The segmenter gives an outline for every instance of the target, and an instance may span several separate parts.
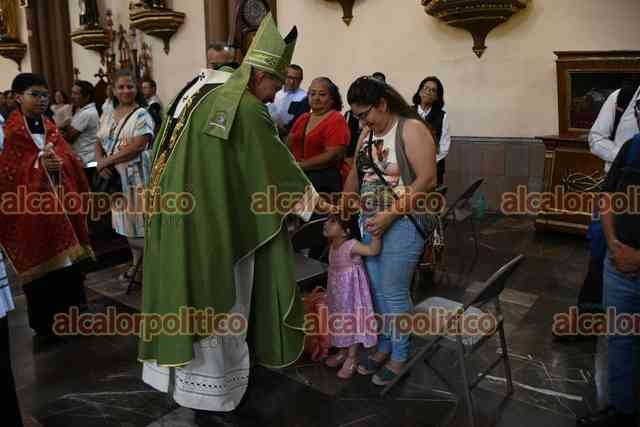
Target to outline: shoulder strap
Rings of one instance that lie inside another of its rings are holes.
[[[416,179],[416,175],[410,163],[406,154],[403,132],[404,126],[406,119],[400,116],[397,126],[395,144],[396,157],[403,181],[405,185],[410,185]]]
[[[125,118],[122,122],[122,124],[117,131],[111,151],[109,154],[109,156],[113,155],[118,144],[118,140],[121,133],[121,132],[128,122],[130,118],[135,112],[139,111],[139,110],[144,107],[139,107],[137,108],[132,110]]]

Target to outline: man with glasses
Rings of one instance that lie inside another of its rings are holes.
[[[269,107],[269,111],[279,131],[281,138],[284,139],[288,133],[294,119],[294,115],[289,112],[292,103],[299,103],[307,96],[306,91],[300,88],[303,78],[303,70],[299,65],[291,64],[286,71],[284,86],[276,95],[275,100]]]
[[[600,218],[606,241],[607,254],[604,263],[603,283],[604,287],[604,308],[615,309],[616,316],[615,325],[608,325],[609,334],[607,338],[608,348],[608,407],[602,411],[577,420],[577,426],[606,427],[636,427],[638,384],[637,380],[640,367],[640,337],[636,329],[638,323],[633,321],[640,313],[640,214],[636,203],[629,203],[626,211],[611,209],[611,202],[613,194],[637,200],[637,190],[640,185],[640,132],[623,144],[613,162],[603,186],[600,198]],[[636,100],[630,106],[637,124],[640,128],[640,100]],[[625,327],[624,316],[629,316],[630,320]]]
[[[234,62],[235,56],[235,48],[221,43],[212,43],[208,46],[207,53],[207,63],[209,69],[218,70],[223,67],[228,67],[235,69],[240,65]]]
[[[53,328],[57,313],[68,313],[70,308],[87,306],[80,261],[94,257],[89,240],[85,207],[82,202],[89,189],[82,163],[50,119],[46,118],[44,113],[49,103],[49,92],[47,83],[42,76],[30,73],[21,73],[13,80],[12,89],[15,93],[19,108],[7,118],[4,130],[5,139],[3,151],[0,155],[0,195],[14,195],[20,200],[24,197],[40,201],[13,212],[0,209],[0,243],[22,286],[27,302],[29,325],[40,338],[47,341],[55,337]]]

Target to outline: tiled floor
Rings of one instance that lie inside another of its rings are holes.
[[[17,297],[18,308],[10,317],[14,370],[23,416],[29,425],[62,426],[354,426],[467,426],[466,406],[462,398],[460,370],[455,353],[442,349],[433,356],[429,365],[421,363],[384,399],[368,377],[357,377],[347,382],[337,379],[334,371],[304,359],[281,372],[254,367],[246,399],[235,413],[196,417],[193,411],[178,407],[165,395],[154,391],[139,380],[140,367],[136,360],[136,337],[66,337],[62,343],[35,342],[27,325],[24,297]],[[505,397],[505,374],[501,365],[473,391],[478,426],[574,426],[576,416],[602,405],[604,345],[593,341],[565,345],[554,342],[550,333],[553,314],[565,310],[574,303],[586,268],[587,252],[585,239],[564,235],[536,234],[531,220],[494,217],[484,219],[479,234],[479,254],[475,255],[467,226],[461,226],[459,236],[451,228],[447,234],[446,272],[436,273],[435,284],[424,284],[414,292],[414,301],[435,295],[458,299],[470,298],[498,267],[521,252],[527,259],[512,278],[502,299],[515,391],[509,399]],[[132,311],[139,302],[139,294],[123,295],[123,285],[113,280],[123,266],[91,273],[88,279],[95,310],[103,310],[116,303],[119,310]],[[490,363],[501,354],[497,342],[490,341],[471,361],[471,373]],[[413,340],[414,352],[425,343],[420,340]]]

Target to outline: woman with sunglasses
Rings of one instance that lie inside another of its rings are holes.
[[[444,180],[445,166],[445,159],[449,151],[451,142],[450,137],[447,111],[444,110],[444,87],[440,80],[434,76],[429,76],[421,81],[416,92],[413,97],[414,108],[419,117],[424,121],[432,132],[437,146],[437,181],[438,185],[442,185]]]
[[[409,356],[409,335],[398,330],[395,319],[410,312],[410,284],[414,269],[423,251],[426,237],[430,235],[433,228],[433,216],[421,215],[412,208],[416,196],[425,195],[436,187],[436,151],[433,137],[399,93],[386,83],[372,77],[361,77],[352,84],[348,93],[348,101],[354,114],[364,126],[356,151],[356,167],[352,169],[345,183],[345,200],[355,193],[359,194],[362,210],[360,223],[363,233],[363,242],[368,245],[374,236],[382,236],[382,250],[379,255],[366,258],[365,262],[376,311],[384,320],[378,339],[377,351],[358,366],[358,372],[363,375],[373,375],[373,383],[382,386],[389,384],[400,372]]]

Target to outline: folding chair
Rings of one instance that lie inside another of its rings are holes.
[[[478,238],[473,217],[473,213],[470,207],[471,205],[471,200],[478,189],[483,182],[483,178],[476,181],[463,192],[447,210],[442,216],[443,224],[445,228],[451,221],[454,225],[468,219],[470,220],[475,246],[475,253],[478,254]]]
[[[421,312],[432,313],[437,309],[443,308],[453,314],[448,317],[438,336],[417,353],[404,367],[395,380],[382,390],[381,396],[385,395],[400,379],[406,375],[415,364],[422,360],[429,365],[429,360],[442,347],[456,350],[465,388],[465,398],[468,409],[469,423],[471,427],[475,427],[475,416],[471,391],[491,372],[502,362],[504,363],[508,396],[512,394],[513,388],[509,355],[504,332],[504,321],[501,310],[499,298],[507,282],[520,263],[524,260],[524,256],[520,254],[496,271],[485,283],[480,293],[470,302],[466,304],[438,297],[429,298],[414,308],[414,312]],[[470,384],[466,361],[468,357],[474,353],[498,332],[502,355],[496,360]],[[492,332],[471,334],[464,330],[463,319],[464,315],[482,316],[493,315],[495,320],[495,328]],[[493,310],[489,311],[481,310],[486,306],[493,302]],[[453,331],[453,335],[448,332]]]

